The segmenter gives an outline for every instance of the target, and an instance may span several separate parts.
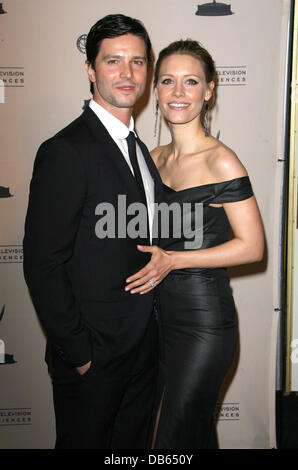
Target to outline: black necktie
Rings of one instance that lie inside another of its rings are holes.
[[[136,182],[143,200],[143,201],[146,205],[147,206],[146,196],[144,188],[143,181],[140,170],[137,158],[136,147],[136,141],[135,136],[133,132],[130,132],[128,137],[126,138],[128,145],[128,149],[130,161],[132,165],[133,170]]]
[[[149,226],[147,203],[146,195],[140,170],[137,158],[136,147],[136,140],[134,132],[131,131],[126,139],[127,140],[129,156],[130,160],[133,170],[135,178],[136,183],[140,192],[142,198],[142,202],[145,204],[147,216],[147,234]]]

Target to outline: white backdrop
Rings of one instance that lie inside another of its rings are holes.
[[[266,233],[266,256],[261,265],[230,269],[239,325],[239,350],[232,369],[225,383],[217,411],[220,448],[271,448],[275,446],[275,361],[278,314],[273,309],[279,305],[278,290],[278,266],[281,169],[276,159],[283,153],[283,111],[287,24],[289,12],[289,0],[230,0],[232,15],[222,16],[197,16],[198,0],[132,0],[125,3],[119,0],[104,2],[97,0],[4,0],[0,5],[0,81],[0,146],[0,221],[0,448],[53,448],[55,439],[54,418],[50,379],[43,361],[45,339],[30,300],[22,273],[22,238],[33,162],[39,144],[58,131],[81,113],[84,101],[90,98],[88,81],[84,69],[85,56],[77,46],[77,41],[102,16],[112,13],[122,13],[142,20],[150,35],[156,53],[173,40],[190,37],[199,41],[210,51],[216,63],[219,76],[218,104],[212,115],[212,133],[235,151],[248,170],[260,208]],[[155,104],[149,84],[147,95],[138,108],[136,126],[141,137],[151,149],[157,145],[157,139],[153,137]],[[168,128],[162,123],[159,139],[162,144],[169,140]]]

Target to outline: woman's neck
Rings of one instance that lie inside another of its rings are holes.
[[[182,155],[195,153],[201,150],[205,143],[205,132],[198,118],[196,120],[183,124],[170,124],[170,130],[172,138],[172,142],[171,144],[173,153],[175,158],[178,158]]]

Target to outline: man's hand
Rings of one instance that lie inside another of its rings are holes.
[[[77,367],[76,368],[76,369],[80,375],[84,375],[90,367],[91,363],[91,361],[89,361],[89,362],[81,366]]]

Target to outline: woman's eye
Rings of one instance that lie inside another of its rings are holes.
[[[194,85],[198,84],[198,82],[194,79],[188,79],[187,82],[187,84]]]
[[[163,79],[161,83],[166,85],[171,83],[171,79],[169,78],[165,78],[167,79]]]

